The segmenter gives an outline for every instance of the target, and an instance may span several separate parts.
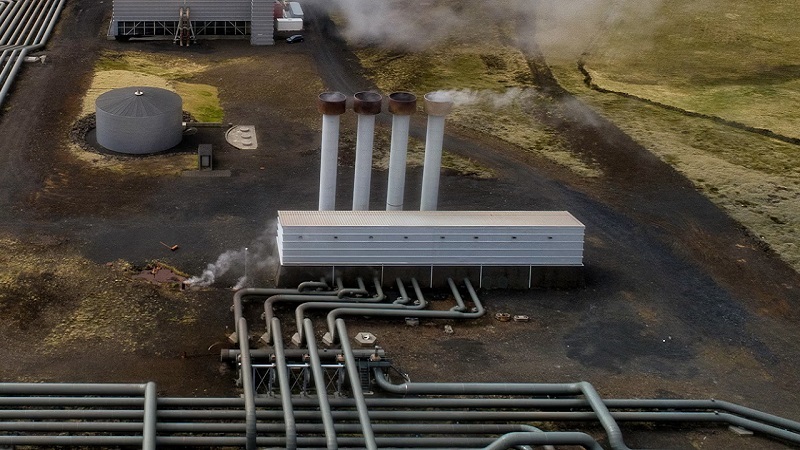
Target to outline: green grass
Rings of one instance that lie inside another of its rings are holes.
[[[579,175],[587,177],[598,177],[600,172],[598,168],[572,154],[553,131],[533,120],[530,114],[525,111],[531,98],[530,92],[523,90],[533,85],[532,75],[523,54],[519,50],[501,43],[499,32],[493,36],[489,33],[479,44],[456,43],[421,52],[403,52],[369,47],[358,49],[356,53],[364,67],[381,90],[385,92],[404,90],[417,93],[418,97],[427,92],[441,90],[462,90],[487,98],[494,94],[502,95],[512,89],[521,89],[519,98],[507,105],[500,107],[491,105],[491,101],[481,101],[462,106],[456,106],[447,120],[453,125],[481,132],[516,146],[522,150],[550,160],[569,169]]]
[[[217,87],[209,85],[190,82],[193,77],[206,71],[209,67],[186,59],[160,55],[146,54],[139,52],[107,52],[98,61],[95,66],[95,73],[117,71],[114,80],[122,85],[131,85],[127,78],[136,79],[137,74],[144,74],[157,77],[170,88],[176,91],[183,98],[183,109],[189,112],[199,121],[214,122],[223,121],[224,113],[219,100]]]
[[[800,10],[794,0],[777,0],[768,2],[709,0],[700,3],[687,0],[670,0],[663,3],[651,28],[642,29],[641,23],[622,21],[607,29],[597,39],[586,58],[586,66],[600,87],[624,92],[691,111],[712,115],[793,137],[800,137],[800,131],[796,125],[800,117],[800,36],[795,28],[800,18]]]

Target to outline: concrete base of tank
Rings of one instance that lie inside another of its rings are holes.
[[[414,277],[423,288],[447,288],[447,279],[451,278],[459,284],[464,278],[468,278],[475,288],[490,289],[567,288],[584,287],[584,266],[486,266],[482,267],[470,266],[381,266],[375,267],[353,266],[281,266],[278,272],[277,283],[279,287],[296,287],[299,283],[310,280],[324,279],[330,283],[339,276],[347,287],[354,287],[357,277],[361,277],[368,286],[372,284],[371,279],[376,278],[385,287],[393,287],[397,278],[403,280],[412,296],[410,280]]]

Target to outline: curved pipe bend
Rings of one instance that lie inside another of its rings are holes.
[[[580,432],[543,432],[514,432],[505,434],[488,446],[484,447],[484,450],[505,450],[512,447],[523,445],[532,445],[536,446],[545,445],[578,445],[591,450],[604,450],[597,441],[588,434]]]
[[[266,299],[264,303],[264,317],[266,325],[266,331],[262,338],[267,344],[272,344],[271,322],[274,317],[274,304],[280,302],[306,303],[314,301],[329,302],[335,302],[338,300],[345,300],[347,304],[380,302],[385,299],[385,295],[381,287],[378,279],[374,277],[373,282],[375,286],[376,293],[374,296],[366,298],[342,298],[337,294],[342,291],[340,290],[334,295],[293,294],[289,295],[284,294],[274,295]],[[298,324],[299,339],[302,343],[302,325]],[[360,285],[363,285],[363,281],[359,278]],[[351,288],[349,291],[354,292]]]
[[[440,311],[420,310],[419,307],[410,307],[406,308],[388,307],[379,309],[343,307],[332,310],[326,318],[329,331],[324,339],[326,343],[332,344],[337,341],[336,329],[335,324],[337,319],[346,315],[359,315],[381,317],[413,317],[428,318],[451,319],[475,319],[481,317],[485,314],[485,310],[469,280],[465,277],[464,282],[475,306],[474,311],[465,312],[453,311]],[[450,287],[455,290],[455,285],[453,282]],[[415,288],[419,287],[415,283]]]
[[[607,434],[612,448],[620,450],[629,450],[623,439],[621,430],[605,404],[593,386],[587,382],[565,383],[561,384],[555,383],[417,383],[407,382],[400,384],[393,384],[388,381],[381,368],[374,368],[375,379],[380,388],[392,393],[403,395],[465,395],[469,394],[492,395],[583,395]]]

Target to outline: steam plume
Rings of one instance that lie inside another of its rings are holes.
[[[233,288],[238,289],[246,286],[260,274],[267,272],[268,276],[274,275],[274,271],[268,271],[267,268],[278,268],[278,258],[274,254],[274,247],[276,222],[272,221],[262,234],[248,246],[235,250],[228,250],[219,255],[214,263],[209,263],[200,275],[186,280],[186,284],[205,287],[213,284],[230,273],[239,275]]]
[[[350,42],[403,50],[423,50],[446,42],[482,42],[487,34],[495,31],[498,25],[513,30],[513,38],[519,47],[539,45],[563,56],[572,57],[579,55],[588,48],[599,33],[622,20],[632,20],[639,25],[644,38],[657,23],[657,11],[664,0],[505,0],[501,1],[453,0],[422,0],[415,2],[403,0],[316,0],[315,4],[322,8],[330,8],[345,17],[343,33]]]

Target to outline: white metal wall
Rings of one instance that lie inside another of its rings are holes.
[[[251,1],[263,1],[272,9],[272,0],[113,0],[113,14],[112,21],[116,22],[123,21],[179,21],[179,11],[181,7],[190,7],[190,20],[197,21],[251,21]]]
[[[584,225],[567,211],[502,211],[498,212],[440,211],[279,211],[277,242],[282,265],[339,266],[581,266],[583,262]]]

